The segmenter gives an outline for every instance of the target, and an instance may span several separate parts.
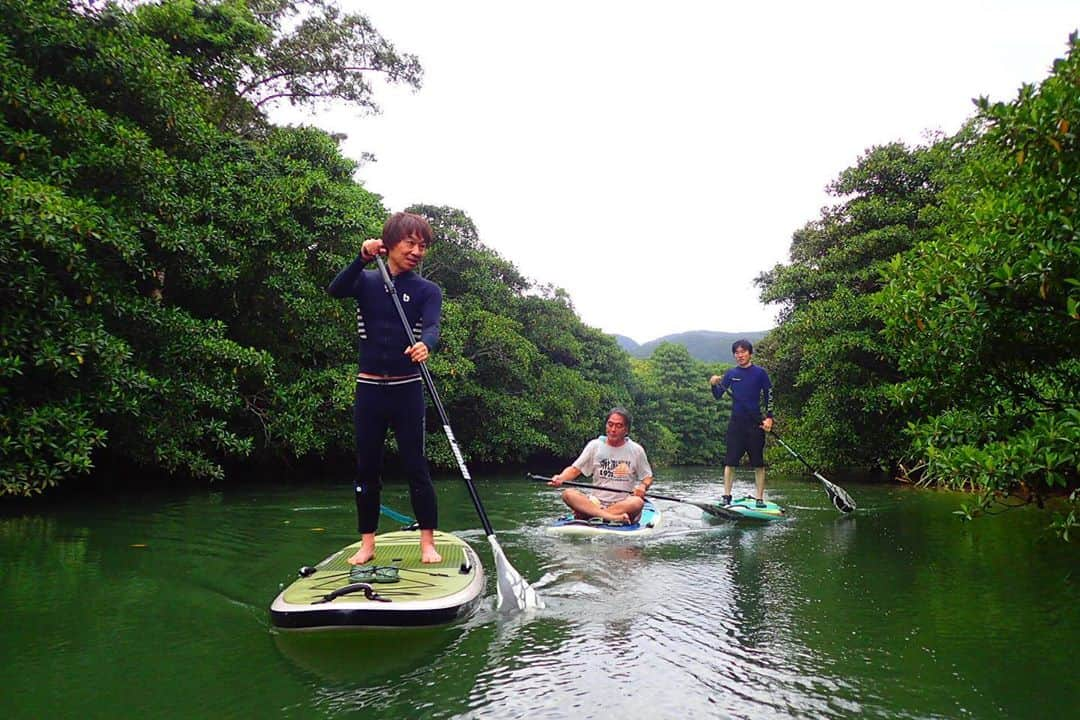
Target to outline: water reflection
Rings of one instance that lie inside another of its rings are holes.
[[[335,683],[377,685],[387,680],[395,679],[437,660],[462,634],[461,628],[433,628],[341,629],[318,631],[273,631],[274,643],[282,655],[299,668],[320,678]]]
[[[475,654],[475,635],[484,636],[488,633],[484,627],[457,626],[453,628],[415,629],[397,628],[398,632],[389,631],[357,631],[357,646],[343,651],[338,638],[330,637],[306,647],[305,670],[318,670],[318,677],[311,681],[312,697],[301,709],[309,713],[313,707],[331,717],[396,718],[434,715],[446,717],[462,712],[473,682],[470,672],[462,666],[461,659]],[[348,673],[335,665],[340,653],[344,655]],[[294,645],[288,651],[291,658],[296,660]],[[372,653],[366,657],[361,647],[367,647]],[[333,636],[339,633],[331,632],[318,634]]]
[[[557,497],[518,478],[478,482],[507,557],[548,603],[544,610],[507,616],[495,610],[492,572],[482,607],[466,621],[443,628],[277,635],[269,626],[267,605],[297,567],[315,562],[350,541],[355,517],[346,486],[266,488],[124,502],[116,498],[0,519],[0,663],[6,670],[0,717],[138,717],[451,718],[731,717],[752,718],[1065,717],[1080,692],[1070,651],[1080,640],[1077,547],[1035,542],[1044,519],[1033,508],[963,527],[952,517],[958,498],[885,487],[847,487],[861,504],[854,516],[839,516],[814,482],[770,477],[769,496],[790,508],[788,520],[764,525],[706,522],[694,507],[668,502],[661,532],[635,541],[571,540],[545,535],[543,525],[562,511]],[[439,483],[443,526],[467,539],[492,569],[490,550],[461,482]],[[715,498],[721,485],[718,472],[664,473],[664,492],[693,499]],[[1036,667],[1054,683],[1008,683]],[[384,499],[407,508],[407,489],[390,484]]]

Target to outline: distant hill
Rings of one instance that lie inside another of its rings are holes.
[[[615,334],[613,336],[616,340],[619,346],[625,350],[634,357],[638,357],[637,353],[641,346],[633,339],[623,335]]]
[[[731,343],[743,337],[755,345],[767,334],[768,330],[736,333],[712,331],[694,331],[672,334],[640,344],[631,338],[621,335],[614,336],[619,345],[633,357],[648,358],[656,347],[665,342],[680,344],[686,347],[691,356],[701,361],[734,364],[734,358],[731,353]]]

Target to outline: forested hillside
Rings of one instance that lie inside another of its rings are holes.
[[[356,163],[342,156],[336,138],[313,128],[273,126],[263,108],[275,96],[310,105],[331,97],[374,111],[373,76],[419,88],[423,72],[415,56],[399,52],[364,19],[320,2],[198,2],[174,0],[137,5],[134,9],[58,0],[0,0],[5,21],[0,39],[0,263],[3,315],[0,354],[0,494],[27,495],[89,473],[105,459],[138,468],[147,483],[175,478],[222,479],[227,468],[270,469],[310,459],[349,466],[352,446],[350,413],[356,364],[354,308],[324,292],[331,278],[355,257],[363,239],[377,235],[387,214],[378,195],[353,181]],[[652,454],[659,463],[705,458],[697,441],[716,447],[714,422],[697,428],[707,434],[686,444],[682,418],[652,402],[669,391],[648,364],[637,368],[610,337],[581,323],[563,292],[527,284],[513,264],[484,247],[466,214],[457,209],[423,206],[439,235],[422,271],[445,288],[443,341],[430,363],[466,454],[477,463],[523,462],[534,457],[570,458],[600,430],[606,409],[616,403],[655,408],[637,432],[638,440],[664,439]],[[710,411],[704,369],[684,362],[680,385],[698,385]],[[454,464],[442,435],[432,435],[432,460],[449,468]]]
[[[398,50],[363,17],[317,0],[170,0],[121,6],[78,0],[0,0],[0,343],[0,494],[29,495],[91,474],[104,459],[138,471],[146,481],[205,480],[310,461],[349,466],[355,345],[354,308],[327,296],[325,286],[387,218],[378,190],[355,182],[356,162],[343,156],[337,138],[315,128],[275,126],[265,111],[277,99],[309,107],[330,100],[377,112],[376,79],[419,89],[424,73],[416,56]],[[764,270],[757,280],[762,301],[780,307],[777,328],[748,335],[776,385],[780,428],[824,468],[877,469],[908,482],[978,490],[968,515],[1071,493],[1073,501],[1054,523],[1063,536],[1080,521],[1080,234],[1076,231],[1080,175],[1080,46],[1074,33],[1050,73],[1005,102],[979,101],[966,128],[916,147],[894,142],[870,148],[829,186],[836,202],[793,233],[789,262]],[[725,404],[712,401],[706,379],[727,356],[734,333],[681,333],[626,352],[614,338],[581,323],[566,292],[526,280],[513,263],[485,246],[464,209],[417,204],[439,235],[421,270],[445,289],[442,345],[429,361],[467,456],[480,464],[566,461],[597,431],[610,404],[625,403],[639,416],[634,432],[656,463],[716,463],[721,457]],[[431,455],[435,464],[454,465],[444,440],[433,433]]]
[[[737,333],[703,330],[671,334],[640,344],[625,336],[614,336],[621,347],[635,358],[648,358],[660,346],[665,343],[683,345],[693,358],[714,365],[718,363],[734,364],[734,358],[731,352],[731,346],[736,340],[744,338],[756,345],[769,331],[757,331]]]
[[[1080,518],[1076,502],[1080,471],[1080,239],[1076,226],[1080,169],[1080,46],[1075,33],[1069,38],[1067,56],[1056,61],[1049,77],[1037,85],[1025,85],[1012,102],[977,101],[977,114],[962,132],[917,148],[891,144],[869,149],[855,167],[845,170],[831,187],[839,202],[793,235],[790,264],[778,265],[758,278],[762,301],[781,303],[781,324],[761,345],[762,358],[778,381],[778,402],[792,437],[828,467],[880,467],[910,482],[980,490],[980,500],[965,511],[970,516],[1070,492],[1073,504],[1054,523],[1064,537]]]

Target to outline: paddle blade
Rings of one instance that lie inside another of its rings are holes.
[[[737,512],[719,503],[708,503],[688,502],[709,514],[716,517],[729,518],[738,518],[742,516]]]
[[[816,477],[821,480],[830,499],[835,507],[840,511],[846,513],[853,512],[856,508],[855,502],[846,491],[831,482],[818,473],[814,472]]]
[[[501,610],[523,610],[533,608],[543,608],[544,605],[535,591],[524,579],[509,562],[494,535],[488,535],[494,558],[497,576],[497,607]]]

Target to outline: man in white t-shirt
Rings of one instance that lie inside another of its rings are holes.
[[[629,411],[617,406],[608,413],[604,436],[590,441],[573,464],[551,478],[549,485],[557,487],[582,475],[590,476],[597,489],[587,493],[571,488],[563,490],[562,499],[579,519],[599,518],[616,523],[629,523],[637,520],[644,505],[644,497],[653,481],[652,472],[644,448],[628,438],[631,422]]]

